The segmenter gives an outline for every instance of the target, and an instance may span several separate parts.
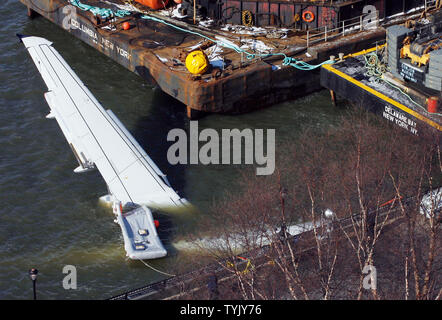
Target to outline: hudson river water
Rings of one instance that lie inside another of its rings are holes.
[[[46,88],[29,55],[14,34],[36,35],[48,38],[102,104],[114,112],[168,177],[173,187],[200,209],[201,213],[194,215],[172,215],[159,230],[169,234],[166,243],[173,243],[176,237],[184,238],[195,230],[194,222],[205,217],[211,204],[228,190],[236,190],[239,167],[224,165],[183,165],[178,167],[169,165],[165,156],[171,143],[166,140],[167,132],[174,128],[189,129],[184,106],[156,89],[146,85],[142,79],[75,38],[57,26],[42,18],[28,20],[25,7],[17,0],[5,0],[0,2],[0,266],[0,299],[32,299],[32,285],[27,273],[32,266],[40,270],[37,287],[39,299],[102,299],[165,278],[140,263],[126,260],[120,228],[114,223],[112,211],[99,205],[98,197],[106,193],[106,186],[99,173],[73,174],[77,163],[56,121],[44,118],[49,110],[43,96]],[[344,112],[331,106],[328,90],[304,98],[240,116],[211,115],[199,120],[199,129],[208,128],[272,128],[276,129],[277,144],[294,138],[304,126],[313,126],[319,129],[338,124],[338,116]],[[62,288],[63,270],[64,265],[75,265],[78,272],[78,289],[66,291]],[[180,262],[180,252],[175,251],[168,257],[150,262],[153,266],[166,272]]]

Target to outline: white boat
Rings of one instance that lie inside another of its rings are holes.
[[[166,177],[117,118],[111,110],[105,110],[57,51],[52,47],[52,43],[44,38],[18,35],[27,49],[48,88],[48,92],[44,95],[50,108],[49,119],[56,119],[79,164],[74,170],[75,173],[87,172],[93,169],[98,169],[106,183],[109,191],[108,195],[101,198],[113,204],[117,220],[122,230],[127,255],[132,259],[150,259],[162,257],[166,254],[157,234],[150,209],[158,209],[169,210],[188,206],[188,202],[179,196],[170,185]],[[139,207],[129,213],[122,212],[126,204],[137,204]]]

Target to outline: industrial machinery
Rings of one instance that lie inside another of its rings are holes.
[[[442,13],[440,10],[426,19],[421,19],[417,22],[407,23],[407,26],[398,25],[392,26],[387,29],[387,50],[389,71],[396,77],[400,79],[409,81],[421,86],[438,91],[442,91]]]

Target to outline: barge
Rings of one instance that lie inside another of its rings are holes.
[[[436,133],[439,138],[442,128],[442,12],[439,6],[432,14],[413,21],[409,21],[404,25],[395,25],[387,28],[386,44],[343,57],[332,65],[324,65],[321,69],[321,85],[331,90],[332,99],[336,99],[336,95],[344,98],[359,106],[375,113],[392,123],[406,130],[415,135],[420,135],[428,131]]]
[[[184,104],[189,118],[197,117],[201,112],[232,113],[242,113],[298,97],[320,89],[318,67],[332,55],[347,54],[371,45],[385,36],[385,30],[381,25],[389,24],[392,19],[405,19],[425,8],[427,0],[390,1],[386,0],[318,1],[290,0],[249,1],[235,0],[196,0],[190,4],[187,0],[176,0],[181,4],[162,2],[165,7],[155,10],[137,3],[143,1],[101,0],[19,0],[27,7],[29,17],[41,15],[148,81]],[[196,50],[202,51],[208,66],[199,74],[190,73],[186,65],[186,57]]]

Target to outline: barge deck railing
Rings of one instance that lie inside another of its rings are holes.
[[[430,7],[430,9],[434,7],[436,8],[438,0],[425,0],[425,10],[428,10]],[[440,3],[442,2],[439,0],[439,4]]]
[[[322,41],[326,42],[330,40],[340,36],[344,36],[358,31],[362,31],[366,29],[364,25],[364,19],[370,16],[370,14],[363,14],[363,15],[340,21],[338,26],[334,28],[329,26],[326,26],[307,30],[305,38],[307,48],[314,44],[318,43]],[[425,11],[442,7],[442,0],[425,0],[424,6],[416,9]],[[377,16],[375,21],[368,22],[367,26],[371,27],[374,23],[376,26],[381,22],[383,22],[387,19],[392,17],[387,17],[381,18]],[[400,15],[412,14],[410,11],[408,12],[402,12]],[[413,9],[413,13],[416,11]],[[414,17],[415,15],[411,16]]]
[[[344,36],[349,34],[353,32],[360,31],[364,30],[364,20],[369,14],[364,14],[350,19],[340,21],[339,26],[335,28],[331,28],[328,26],[321,27],[307,31],[305,39],[307,43],[307,47],[313,44],[323,41],[327,42],[329,40],[340,36]],[[379,21],[379,19],[376,20]]]

